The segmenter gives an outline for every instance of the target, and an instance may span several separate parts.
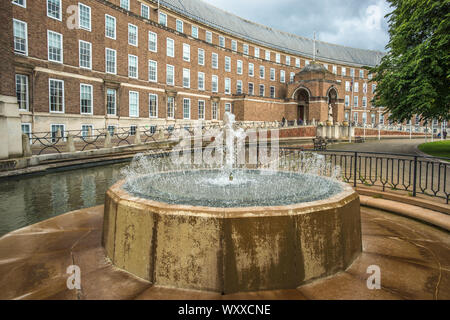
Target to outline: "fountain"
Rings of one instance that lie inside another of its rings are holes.
[[[224,294],[245,291],[295,288],[304,283],[313,279],[330,275],[347,268],[361,252],[361,236],[359,198],[352,188],[331,177],[318,174],[328,165],[321,155],[308,154],[304,164],[288,171],[285,167],[263,169],[252,166],[237,168],[235,141],[246,136],[242,129],[233,129],[234,115],[227,113],[224,120],[225,130],[218,135],[219,140],[225,135],[225,146],[220,146],[216,151],[219,155],[225,154],[225,164],[200,166],[174,164],[170,159],[137,155],[125,173],[125,179],[117,183],[107,191],[105,203],[103,242],[107,255],[116,266],[160,286],[220,292]]]

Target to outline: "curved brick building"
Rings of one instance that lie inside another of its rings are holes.
[[[153,125],[197,121],[221,121],[224,111],[232,110],[239,121],[280,121],[284,116],[286,120],[325,121],[331,109],[334,122],[341,122],[351,118],[359,123],[375,124],[384,119],[370,104],[375,86],[363,66],[375,66],[384,53],[352,48],[312,40],[259,25],[214,7],[200,0],[166,1],[132,0],[38,0],[2,1],[1,15],[6,26],[2,34],[1,97],[18,97],[20,119],[24,131],[40,132],[62,130],[72,130]],[[317,54],[315,64],[312,59],[315,45]],[[350,103],[354,112],[350,116]]]

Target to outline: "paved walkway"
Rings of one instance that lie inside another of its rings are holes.
[[[0,299],[201,299],[392,299],[450,299],[450,238],[448,233],[422,223],[375,209],[361,207],[363,252],[346,271],[301,286],[295,289],[238,293],[223,296],[217,293],[174,289],[155,286],[115,267],[105,257],[101,242],[103,218],[103,205],[68,213],[10,233],[0,239]],[[66,267],[75,264],[81,268],[81,290],[68,290],[66,284],[68,276]],[[381,275],[381,290],[368,290],[366,283],[368,277],[367,268],[372,265],[380,266]]]
[[[329,145],[327,149],[330,150],[359,151],[368,152],[380,152],[401,154],[416,155],[423,155],[418,151],[417,146],[423,143],[425,143],[425,139],[383,139],[379,141],[377,140],[369,140],[364,143],[341,143],[337,144]],[[432,142],[429,138],[426,142]]]

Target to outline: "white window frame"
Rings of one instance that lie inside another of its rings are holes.
[[[85,69],[92,70],[92,43],[83,40],[79,40],[79,67]],[[89,58],[89,67],[83,66],[82,67],[81,50],[81,43],[89,44],[90,51]]]
[[[198,50],[198,65],[204,66],[205,62],[205,50],[200,48]]]
[[[247,44],[243,44],[243,52],[245,55],[249,55],[249,45]]]
[[[358,107],[359,105],[358,96],[354,96],[353,107]]]
[[[260,56],[260,48],[256,47],[254,47],[254,56],[257,58],[261,57]]]
[[[243,92],[243,84],[242,80],[237,80],[236,85],[236,94],[242,94]],[[239,89],[240,86],[240,91]]]
[[[65,85],[64,80],[49,78],[48,84],[49,102],[49,113],[65,113],[65,88],[64,90]],[[52,111],[51,108],[51,87],[50,83],[53,81],[61,83],[62,83],[62,111]]]
[[[169,58],[170,57],[174,58],[175,56],[175,41],[172,39],[171,38],[167,38],[166,41],[166,54]],[[172,55],[169,54],[169,47],[173,48],[172,49]],[[169,43],[171,43],[171,46],[169,46]]]
[[[50,14],[49,16],[49,9],[48,11],[49,3],[48,5],[49,1],[50,0],[46,0],[46,11],[47,17],[60,21],[62,21],[62,0],[56,0],[59,1],[59,18],[51,16]]]
[[[167,114],[167,118],[170,119],[174,119],[175,115],[175,97],[167,97],[166,110]]]
[[[167,14],[163,13],[164,12],[159,12],[158,21],[158,23],[166,27],[167,27]],[[162,23],[162,21],[161,17],[164,17],[164,23]]]
[[[224,85],[224,93],[230,95],[231,93],[231,79],[229,78],[225,78]]]
[[[94,97],[93,86],[90,84],[80,83],[80,114],[84,114],[93,115]],[[82,109],[82,102],[81,104],[82,96],[82,92],[81,88],[84,87],[82,86],[90,88],[91,95],[90,106],[90,112],[83,112]]]
[[[183,69],[183,80],[182,82],[183,88],[190,88],[190,69],[184,68]],[[187,79],[188,83],[186,85],[185,83],[185,79]]]
[[[346,67],[341,67],[341,76],[346,76]]]
[[[285,83],[286,81],[286,79],[285,70],[280,70],[280,81],[281,83]]]
[[[14,52],[21,55],[28,56],[28,32],[27,23],[23,21],[17,19],[13,19],[13,38],[15,38],[14,33],[14,23],[18,23],[23,24],[24,28],[25,36],[25,52],[20,52],[16,51],[15,44],[15,40],[14,43]]]
[[[119,6],[124,9],[128,11],[130,10],[130,0],[120,0]],[[126,1],[127,6],[125,8],[123,5],[124,2],[122,1]]]
[[[286,55],[285,57],[286,65],[290,66],[291,64],[291,57]]]
[[[238,75],[242,75],[243,73],[243,61],[241,60],[237,60],[237,66],[236,64],[237,69],[237,73]]]
[[[174,86],[175,84],[175,66],[168,64],[166,64],[166,84],[169,85]],[[172,78],[172,82],[168,82],[168,70],[171,68],[173,71]]]
[[[157,61],[153,60],[148,60],[148,74],[149,82],[152,82],[157,83],[158,79],[158,65]],[[152,63],[154,63],[155,69],[155,77],[153,80],[150,76],[150,67]]]
[[[249,75],[250,77],[254,77],[254,65],[253,63],[249,63]]]
[[[83,138],[86,138],[88,136],[89,128],[91,128],[91,132],[95,131],[94,130],[94,126],[91,124],[82,124],[81,127],[81,134]],[[85,130],[86,129],[88,130]]]
[[[198,100],[198,119],[201,120],[205,120],[206,103],[205,100]],[[202,110],[203,115],[204,116],[200,117],[200,106],[202,102],[203,106],[203,110]]]
[[[271,55],[271,51],[267,50],[265,50],[265,60],[270,61]]]
[[[225,56],[225,71],[227,72],[231,72],[231,58],[227,56]]]
[[[149,30],[148,35],[149,46],[148,47],[149,51],[154,52],[155,52],[156,54],[158,45],[157,46],[158,41],[157,34],[154,32],[150,31]],[[150,45],[152,43],[154,43],[155,48],[153,50]],[[154,35],[154,42],[150,40],[152,35],[153,37]]]
[[[281,55],[278,53],[276,53],[276,61],[275,62],[277,63],[281,63]],[[267,59],[267,56],[266,57]],[[269,59],[270,61],[270,58]]]
[[[295,65],[298,69],[299,67],[300,69],[301,63],[299,58],[295,58]]]
[[[250,95],[254,95],[254,84],[253,82],[249,82],[248,85],[248,94]],[[252,88],[252,90],[250,90],[250,89],[250,84]]]
[[[176,19],[176,31],[182,33],[184,33],[184,22],[182,20],[178,19]],[[180,24],[181,27],[179,31],[179,28],[178,28]]]
[[[117,114],[117,90],[113,88],[107,88],[106,91],[106,114],[109,115],[116,116]],[[108,93],[109,91],[113,91],[114,93],[114,113],[109,113],[108,104]]]
[[[145,18],[146,19],[150,19],[150,7],[148,5],[141,3],[141,17]],[[144,16],[144,8],[148,14],[148,16]]]
[[[265,95],[265,86],[264,84],[260,84],[259,87],[259,95],[260,97],[264,97]],[[262,95],[261,92],[261,87],[262,89]]]
[[[185,43],[183,43],[183,61],[191,62],[190,61],[190,45]]]
[[[138,79],[139,75],[139,71],[138,73],[139,67],[139,63],[138,56],[134,55],[128,54],[128,77],[134,79]],[[136,76],[131,76],[130,73],[130,65],[131,67],[130,61],[130,57],[135,57],[136,59]]]
[[[237,51],[237,42],[236,40],[232,40],[231,43],[232,52],[233,51]]]
[[[218,102],[211,102],[211,116],[212,120],[218,120],[219,104]]]
[[[107,14],[105,14],[105,37],[111,39],[116,40],[117,21],[115,17]],[[107,32],[107,20],[108,18],[112,19],[114,22],[114,34],[113,36],[109,36]]]
[[[231,103],[225,103],[224,111],[226,112],[230,112],[232,111],[232,107]]]
[[[47,30],[47,54],[48,61],[54,62],[57,63],[63,63],[64,59],[63,54],[64,51],[63,46],[63,36],[61,33],[55,32],[51,30]],[[50,59],[50,34],[52,33],[59,36],[60,36],[60,43],[61,49],[60,47],[61,53],[60,52],[61,59],[59,60]]]
[[[92,12],[91,7],[88,6],[84,4],[79,2],[78,4],[79,16],[78,24],[80,29],[82,29],[91,32],[92,26]],[[81,7],[83,7],[83,6],[89,9],[89,27],[86,27],[82,26],[81,21]]]
[[[225,48],[226,46],[226,44],[225,37],[221,36],[219,36],[219,46]]]
[[[191,99],[189,98],[183,98],[183,119],[191,119]],[[188,102],[188,108],[189,114],[187,118],[185,115],[185,102]]]
[[[270,86],[270,98],[275,98],[276,95],[275,86]],[[272,93],[273,91],[273,95]]]
[[[136,25],[129,23],[128,24],[128,44],[132,46],[138,47],[138,27]],[[130,26],[132,30],[134,28],[136,32],[136,42],[134,43],[131,42],[130,33]]]
[[[206,42],[212,44],[212,38],[213,40],[212,36],[212,32],[208,31],[206,31],[206,35],[205,38]]]
[[[191,34],[193,38],[198,39],[199,34],[199,30],[198,26],[192,25],[191,28]]]
[[[270,68],[269,79],[271,81],[275,81],[276,79],[276,75],[275,68]]]
[[[265,67],[261,65],[260,64],[259,73],[260,79],[264,79],[265,77]]]
[[[24,3],[22,4],[19,3],[14,0],[12,2],[13,4],[23,8],[24,8],[28,7],[26,5],[26,3],[27,5],[26,0],[23,0]]]
[[[211,60],[212,69],[218,69],[219,65],[219,57],[217,53],[212,53]],[[214,64],[214,62],[215,60],[216,64]]]
[[[55,131],[52,130],[54,126],[55,127],[62,127],[62,132],[61,130],[62,138],[59,138],[63,141],[66,141],[65,134],[65,124],[56,124],[52,123],[51,125],[50,123],[50,132],[52,140],[52,142],[56,142],[56,138],[53,137],[53,132],[57,133],[57,130]]]
[[[149,93],[148,97],[149,99],[149,118],[158,118],[158,95],[156,94]],[[155,97],[156,98],[155,101],[156,102],[155,109],[155,115],[151,115],[151,109],[150,107],[151,97]]]
[[[211,86],[211,90],[212,92],[217,93],[218,91],[219,84],[219,80],[217,75],[212,75]],[[214,88],[214,83],[216,84]]]
[[[201,72],[198,72],[198,90],[204,91],[205,89],[205,73]],[[202,77],[203,81],[201,83],[200,80]],[[203,85],[200,85],[201,84]]]
[[[32,127],[31,123],[21,123],[21,130],[22,134],[24,134],[28,136],[30,144],[32,144],[31,136],[32,132]],[[24,127],[28,128],[27,129],[25,132]]]
[[[345,99],[344,106],[346,107],[350,107],[350,97],[349,95],[345,95]]]
[[[29,84],[28,75],[22,74],[18,73],[20,74],[15,74],[15,87],[16,97],[17,95],[17,81],[19,77],[23,77],[25,80],[25,108],[20,108],[20,103],[19,106],[19,111],[28,111],[29,109]],[[19,98],[18,101],[19,103]]]
[[[129,117],[131,117],[135,118],[139,117],[139,101],[140,97],[139,96],[139,92],[137,91],[130,90],[128,95],[129,101]],[[131,112],[131,100],[130,98],[132,94],[136,94],[136,109],[137,113],[136,115],[132,115]]]
[[[105,72],[109,74],[117,74],[117,52],[115,49],[109,48],[105,48]],[[108,51],[114,52],[114,71],[112,72],[108,70]]]

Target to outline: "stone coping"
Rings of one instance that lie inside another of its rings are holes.
[[[390,300],[403,299],[411,300],[420,299],[450,299],[450,244],[448,234],[440,230],[413,220],[366,207],[361,207],[363,250],[362,255],[345,271],[330,277],[314,281],[292,290],[270,290],[222,295],[218,293],[155,286],[148,282],[116,268],[106,258],[100,241],[103,217],[103,205],[70,212],[9,233],[0,238],[0,299],[51,300],[145,299],[158,300],[185,300],[210,299],[237,300],[241,299],[252,300],[298,299],[302,300],[331,299],[344,299],[369,300],[386,299]],[[81,267],[81,290],[69,290],[66,285],[68,275],[66,271],[67,266],[74,263]],[[382,274],[380,290],[369,290],[366,285],[366,281],[370,275],[367,271],[367,266],[376,264],[380,266]]]
[[[133,203],[133,206],[141,206],[141,209],[149,209],[158,214],[173,215],[204,216],[222,218],[253,217],[284,216],[290,216],[294,214],[307,214],[319,210],[325,210],[344,206],[359,197],[350,185],[342,183],[343,191],[326,199],[296,204],[277,206],[245,207],[234,207],[226,208],[172,204],[165,203],[134,196],[130,194],[122,188],[126,180],[120,180],[108,189],[107,194],[110,197],[121,202]]]

